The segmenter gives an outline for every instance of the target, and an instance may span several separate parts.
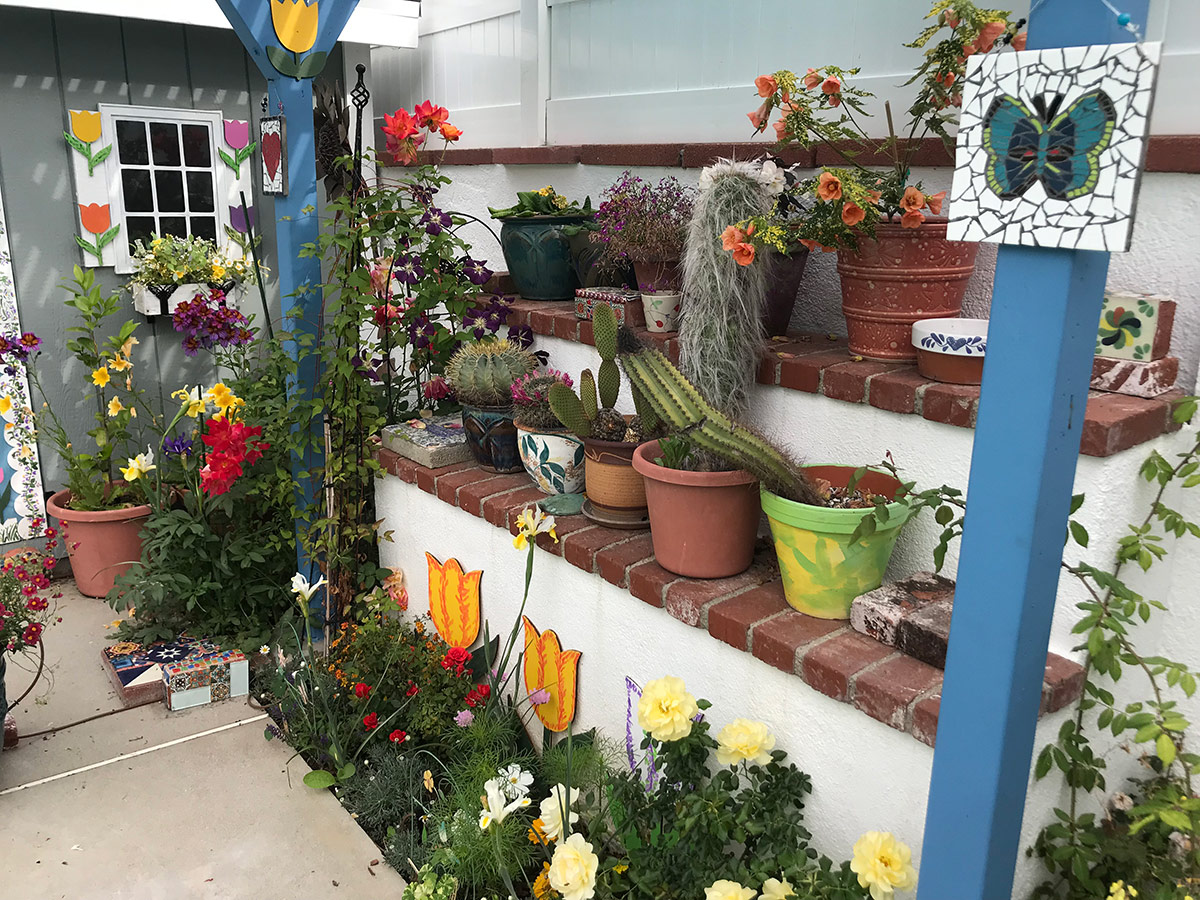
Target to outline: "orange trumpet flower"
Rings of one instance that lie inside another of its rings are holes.
[[[444,565],[427,552],[429,587],[430,612],[437,631],[446,642],[454,647],[469,648],[478,636],[480,625],[480,585],[483,572],[478,570],[465,573],[457,559],[449,558]]]
[[[525,636],[524,675],[526,690],[530,695],[542,689],[549,694],[548,702],[532,705],[536,715],[548,729],[557,733],[565,731],[575,717],[577,690],[577,673],[581,652],[576,650],[563,651],[557,635],[552,629],[540,634],[528,618],[523,616]]]

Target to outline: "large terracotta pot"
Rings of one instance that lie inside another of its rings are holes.
[[[928,220],[917,229],[906,229],[897,223],[880,223],[874,241],[861,240],[857,250],[839,249],[837,266],[842,285],[843,311],[847,324],[850,353],[872,359],[888,361],[912,361],[917,357],[911,341],[911,325],[920,319],[958,317],[968,281],[973,271],[979,244],[946,240],[946,220]]]
[[[580,215],[568,216],[544,216],[514,217],[503,220],[500,238],[506,265],[520,295],[525,299],[538,300],[572,300],[577,283],[569,237],[563,233],[563,226],[583,223],[587,217]]]
[[[633,468],[644,477],[655,557],[660,566],[673,573],[690,578],[720,578],[733,576],[746,570],[752,562],[761,510],[758,480],[746,471],[714,472],[693,472],[667,468],[656,464],[662,453],[658,440],[640,444],[633,456]]]
[[[72,510],[69,506],[70,492],[65,489],[52,495],[47,501],[47,513],[67,525],[66,541],[73,576],[80,592],[89,597],[104,597],[113,589],[117,577],[127,571],[132,563],[140,560],[142,550],[141,529],[151,513],[149,504],[111,510],[89,511]]]
[[[678,289],[681,284],[680,263],[676,258],[672,260],[658,260],[634,262],[633,266],[638,289],[662,292],[667,292]]]
[[[632,458],[638,444],[586,438],[584,442],[586,493],[590,504],[603,514],[616,518],[635,519],[646,512],[646,495],[643,477],[633,468]]]

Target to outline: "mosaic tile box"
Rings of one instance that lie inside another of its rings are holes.
[[[470,451],[466,443],[461,417],[455,414],[429,418],[416,418],[386,427],[382,430],[382,440],[385,447],[395,453],[428,468],[439,468],[470,459]]]
[[[184,636],[177,640],[146,645],[128,641],[113,643],[101,649],[102,662],[123,702],[128,706],[132,706],[159,699],[163,696],[162,664],[220,653],[220,648],[213,642]]]
[[[237,649],[162,665],[162,678],[167,706],[172,712],[247,695],[249,691],[248,680],[249,664],[243,653]]]
[[[641,302],[640,292],[624,288],[578,288],[575,292],[575,312],[578,319],[590,320],[596,302],[608,302],[613,308],[618,324],[628,324],[635,327],[645,326],[645,317]]]

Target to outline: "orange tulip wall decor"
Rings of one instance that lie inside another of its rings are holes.
[[[480,586],[483,570],[464,572],[459,562],[452,557],[443,564],[427,552],[426,556],[428,561],[430,613],[439,635],[452,647],[469,648],[476,640],[480,627]]]
[[[112,242],[120,230],[120,225],[111,225],[110,205],[94,203],[86,205],[79,204],[80,220],[84,230],[96,238],[95,243],[90,242],[79,236],[75,236],[79,246],[96,257],[98,264],[103,265],[103,249]]]
[[[270,6],[273,29],[281,47],[266,46],[267,55],[274,68],[283,74],[297,79],[313,77],[321,72],[325,65],[327,54],[323,52],[312,53],[301,59],[302,54],[308,53],[316,43],[319,31],[320,13],[320,0],[267,0]]]
[[[563,651],[557,634],[551,629],[540,634],[528,617],[523,617],[525,637],[525,648],[523,665],[526,690],[531,695],[543,690],[549,696],[545,703],[533,704],[535,714],[549,730],[558,733],[566,730],[574,718],[577,693],[577,673],[581,652],[576,650]]]
[[[101,163],[110,155],[112,148],[111,144],[93,152],[91,145],[101,138],[101,117],[99,112],[83,110],[68,110],[71,129],[63,133],[68,144],[85,158],[87,162],[89,176],[93,175],[95,167]]]

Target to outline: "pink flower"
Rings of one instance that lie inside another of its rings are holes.
[[[777,81],[773,76],[767,75],[762,75],[755,78],[755,83],[759,96],[764,98],[770,97],[777,91],[778,87]]]
[[[935,216],[941,214],[946,194],[944,190],[934,195],[926,195],[926,200],[930,213]]]
[[[815,69],[809,67],[803,81],[805,89],[810,90],[814,89],[821,84],[822,79],[820,73]]]
[[[731,225],[726,228],[721,236],[723,249],[727,251],[733,250],[737,245],[745,240],[746,234],[736,227]]]
[[[757,132],[761,132],[765,127],[769,110],[769,103],[764,103],[756,110],[746,114]]]
[[[994,21],[986,24],[981,30],[976,40],[974,45],[979,52],[987,52],[991,50],[995,42],[1006,30],[1006,24],[1002,21]]]
[[[240,120],[223,120],[224,132],[224,137],[227,144],[236,150],[240,150],[249,145],[249,122]]]
[[[423,396],[429,400],[440,400],[450,395],[452,389],[444,376],[438,375],[426,382],[423,386]]]
[[[776,133],[776,138],[778,141],[782,141],[786,139],[787,129],[786,119],[782,118],[772,124]]]
[[[465,709],[457,713],[454,719],[455,723],[460,727],[467,727],[473,723],[474,719],[474,713],[469,709]]]
[[[1011,43],[1011,47],[1017,51],[1023,51],[1026,49],[1027,39],[1027,32],[1022,32],[1013,37]]]
[[[827,95],[835,95],[841,92],[842,86],[839,79],[835,76],[829,76],[821,85],[822,92]]]
[[[550,692],[544,688],[540,688],[529,695],[529,702],[534,705],[539,705],[547,703],[550,699]]]

